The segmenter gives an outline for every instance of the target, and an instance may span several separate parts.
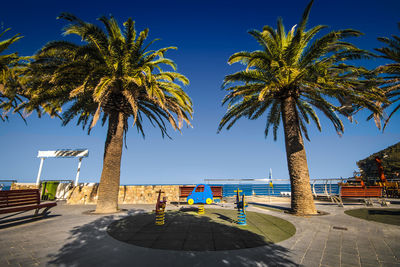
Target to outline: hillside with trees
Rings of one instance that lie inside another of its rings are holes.
[[[371,155],[364,159],[357,162],[357,165],[359,168],[362,176],[366,178],[378,178],[378,169],[375,161],[375,157],[379,157],[382,161],[385,176],[389,179],[396,178],[400,178],[400,142],[397,143]]]

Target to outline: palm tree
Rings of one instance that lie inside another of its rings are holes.
[[[0,111],[2,111],[0,115],[0,120],[4,121],[8,119],[7,112],[16,107],[18,103],[22,100],[15,90],[16,76],[13,68],[19,63],[20,59],[17,53],[10,53],[12,54],[0,55]],[[0,41],[0,53],[2,53],[12,44],[22,38],[18,33],[12,37],[6,40]],[[9,28],[0,33],[0,38],[11,29]],[[23,118],[20,112],[21,117]]]
[[[267,112],[265,133],[266,137],[271,126],[275,141],[281,120],[283,124],[288,166],[292,190],[291,203],[292,212],[299,215],[312,214],[317,214],[311,191],[309,174],[302,134],[309,140],[306,125],[312,120],[321,131],[320,121],[314,109],[321,111],[332,123],[338,134],[343,133],[344,127],[337,113],[349,114],[355,104],[377,110],[372,100],[376,93],[364,90],[363,86],[367,85],[367,80],[358,79],[363,74],[368,74],[367,70],[343,63],[348,60],[369,57],[368,53],[343,40],[344,38],[362,35],[358,31],[350,29],[331,32],[312,42],[313,37],[327,26],[319,25],[306,31],[306,26],[313,1],[311,1],[306,8],[298,25],[291,28],[290,32],[285,32],[282,20],[278,18],[276,31],[271,26],[264,26],[262,31],[253,30],[249,31],[263,49],[251,52],[244,51],[233,54],[228,61],[229,65],[240,61],[247,69],[225,76],[223,87],[228,92],[223,101],[223,105],[228,103],[228,110],[220,122],[218,132],[225,127],[229,130],[239,118],[246,117],[252,120]],[[338,98],[337,105],[330,101]],[[348,102],[350,105],[339,106],[339,104]]]
[[[108,128],[104,154],[103,167],[99,186],[96,213],[106,213],[118,211],[118,199],[121,159],[124,137],[128,129],[128,118],[133,117],[133,124],[144,137],[143,120],[146,116],[152,125],[160,128],[162,136],[168,135],[167,130],[166,119],[174,129],[180,129],[185,121],[189,126],[192,113],[192,104],[190,99],[177,81],[186,86],[189,82],[186,77],[175,71],[176,67],[173,61],[164,57],[165,52],[176,47],[163,48],[155,51],[147,49],[155,40],[146,45],[144,43],[148,35],[148,28],[136,35],[133,19],[128,19],[124,24],[123,32],[114,18],[102,17],[98,19],[104,24],[105,30],[93,24],[85,22],[71,14],[64,13],[59,17],[72,23],[63,30],[65,35],[76,34],[86,43],[79,45],[64,41],[56,41],[50,42],[39,51],[25,76],[31,100],[23,106],[26,110],[31,111],[43,108],[50,114],[57,114],[62,106],[68,103],[68,109],[62,113],[64,126],[76,117],[83,128],[88,127],[89,132],[101,117],[103,125],[108,119]],[[172,67],[174,71],[162,71],[162,64]]]
[[[384,80],[384,84],[381,88],[385,90],[387,98],[391,100],[391,103],[383,105],[383,108],[388,108],[392,104],[396,104],[394,108],[390,113],[388,117],[384,121],[383,130],[385,129],[388,123],[391,118],[400,108],[400,89],[400,37],[392,34],[392,39],[385,37],[381,37],[377,39],[388,46],[385,47],[374,49],[382,54],[379,56],[393,61],[392,63],[381,66],[379,66],[376,70],[377,73],[390,75],[383,78]],[[400,30],[400,23],[397,24]]]

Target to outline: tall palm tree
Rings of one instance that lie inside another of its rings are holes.
[[[118,211],[118,197],[121,159],[124,137],[128,129],[128,118],[132,117],[134,126],[144,137],[143,120],[146,116],[151,124],[160,128],[163,137],[168,135],[166,121],[170,123],[174,129],[180,129],[184,122],[189,126],[192,113],[192,104],[190,99],[178,82],[184,85],[190,83],[186,77],[175,71],[176,67],[173,61],[164,57],[165,52],[176,47],[163,48],[155,51],[147,49],[155,40],[146,45],[144,43],[148,35],[148,28],[136,35],[133,19],[128,19],[124,24],[123,32],[114,18],[102,17],[98,19],[104,24],[105,30],[93,24],[85,22],[71,14],[64,13],[59,17],[72,23],[63,30],[65,35],[76,34],[86,43],[79,45],[64,41],[53,41],[44,46],[37,54],[26,75],[26,85],[32,100],[23,106],[26,110],[31,111],[43,108],[50,114],[57,114],[62,106],[68,103],[68,109],[62,113],[64,126],[77,116],[78,123],[88,127],[89,132],[101,117],[103,125],[108,119],[108,128],[104,155],[103,168],[100,181],[96,213],[106,213]],[[172,67],[174,71],[162,71],[162,64]]]
[[[353,110],[354,104],[367,107],[374,111],[378,109],[372,101],[376,93],[362,89],[368,81],[359,79],[360,75],[366,74],[368,70],[343,63],[348,60],[369,57],[368,53],[343,40],[344,38],[362,35],[358,31],[350,29],[331,32],[312,42],[313,37],[327,26],[318,25],[306,31],[306,26],[313,1],[311,1],[306,8],[298,25],[286,33],[282,21],[278,18],[276,30],[269,26],[264,26],[262,31],[252,30],[248,32],[255,39],[263,49],[251,52],[244,51],[233,54],[228,61],[229,65],[238,62],[245,65],[247,69],[225,76],[223,87],[228,92],[223,101],[223,105],[228,103],[228,108],[219,125],[219,132],[225,127],[229,130],[239,118],[246,117],[252,120],[267,112],[265,133],[266,137],[271,126],[275,141],[277,137],[277,130],[282,119],[284,130],[287,159],[292,191],[291,202],[292,213],[300,215],[317,213],[313,200],[305,149],[302,134],[309,140],[306,125],[311,119],[321,131],[320,121],[314,109],[320,110],[332,123],[338,134],[342,133],[344,129],[342,122],[337,113],[347,114],[347,109]],[[340,103],[349,103],[340,107]]]
[[[3,121],[8,119],[7,112],[14,108],[16,108],[19,102],[22,100],[15,90],[16,76],[13,69],[19,62],[20,58],[17,53],[12,53],[10,54],[0,55],[0,119]],[[18,33],[12,37],[6,40],[0,41],[0,53],[3,53],[12,44],[22,38]],[[0,38],[11,29],[9,28],[0,33]]]
[[[380,48],[376,48],[375,50],[381,53],[380,57],[388,59],[393,62],[382,66],[379,66],[376,70],[377,73],[389,75],[384,77],[384,84],[381,88],[385,90],[387,98],[392,102],[389,104],[385,104],[382,108],[388,108],[392,104],[394,104],[394,107],[387,118],[384,119],[383,131],[385,129],[388,123],[391,118],[400,108],[400,44],[400,37],[393,34],[391,39],[386,37],[379,37],[378,40],[386,44],[388,46]],[[400,23],[397,24],[400,30]]]

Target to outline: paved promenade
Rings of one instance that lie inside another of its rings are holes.
[[[117,215],[85,215],[85,211],[93,210],[95,206],[87,205],[71,206],[59,203],[48,218],[28,223],[18,224],[0,229],[0,266],[186,266],[208,266],[327,266],[338,267],[361,266],[365,267],[380,266],[400,266],[400,227],[362,220],[344,214],[343,210],[364,207],[360,205],[346,205],[343,209],[328,203],[317,204],[318,210],[325,211],[330,214],[306,218],[293,216],[283,213],[253,207],[248,210],[266,213],[288,220],[296,226],[296,234],[287,240],[271,245],[248,249],[201,252],[161,250],[135,246],[115,240],[107,234],[106,229],[111,222],[130,214],[152,210],[154,205],[121,205],[128,211]],[[1,215],[0,223],[14,218]],[[287,203],[271,203],[275,206],[284,207]],[[22,213],[17,218],[28,214]],[[400,205],[391,205],[391,207],[399,207]],[[224,206],[229,208],[229,203]]]

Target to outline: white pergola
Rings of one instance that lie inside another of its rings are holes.
[[[43,151],[38,151],[38,155],[37,157],[41,159],[38,173],[36,183],[36,185],[39,185],[40,181],[41,174],[44,161],[45,158],[77,158],[79,159],[77,172],[75,180],[75,186],[79,185],[78,184],[80,171],[82,160],[84,157],[88,157],[89,153],[88,149],[73,149],[75,150],[67,149],[59,149],[61,150]]]

